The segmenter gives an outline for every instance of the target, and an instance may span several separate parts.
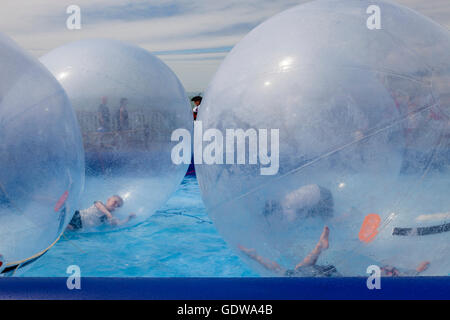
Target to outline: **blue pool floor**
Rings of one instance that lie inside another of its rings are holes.
[[[65,277],[68,265],[78,265],[81,270],[82,276],[101,277],[235,277],[258,276],[248,268],[225,242],[217,232],[207,214],[201,198],[199,186],[195,177],[186,177],[178,189],[169,200],[167,204],[145,222],[137,226],[119,231],[103,233],[66,233],[56,245],[44,256],[36,262],[25,272],[20,276],[31,277]]]

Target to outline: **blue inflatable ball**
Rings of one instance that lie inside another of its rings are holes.
[[[5,36],[0,35],[0,181],[0,257],[0,268],[3,273],[11,273],[35,260],[48,250],[60,237],[71,220],[82,189],[84,178],[84,162],[81,135],[69,101],[63,89],[52,75],[38,61],[31,57]]]
[[[53,50],[41,58],[41,62],[54,74],[66,91],[74,109],[82,132],[86,162],[86,188],[79,207],[80,219],[73,225],[77,231],[105,231],[132,226],[144,221],[163,205],[181,182],[187,170],[189,163],[175,163],[171,158],[172,149],[178,143],[171,141],[172,133],[178,129],[185,129],[190,135],[193,127],[193,116],[184,88],[176,76],[167,65],[146,50],[133,45],[113,40],[95,39],[79,41],[67,44]],[[113,218],[107,221],[95,217],[97,210],[94,203],[101,203],[109,210]]]
[[[386,1],[324,0],[300,5],[275,16],[251,31],[227,56],[208,88],[199,114],[205,141],[212,141],[211,136],[224,143],[204,142],[203,149],[196,146],[195,157],[204,161],[196,169],[206,207],[221,234],[255,270],[265,275],[319,276],[367,276],[368,266],[377,265],[383,275],[447,275],[450,269],[450,199],[448,192],[450,185],[450,37],[447,30],[409,9]]]

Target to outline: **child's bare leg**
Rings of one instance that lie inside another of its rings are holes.
[[[320,238],[316,246],[306,258],[295,267],[295,269],[306,266],[310,266],[315,265],[322,251],[328,249],[329,245],[329,235],[330,229],[326,226],[325,226],[322,233]]]
[[[273,261],[268,260],[258,255],[254,249],[249,249],[238,244],[238,248],[244,253],[252,259],[258,262],[267,269],[278,273],[282,273],[285,271],[284,270],[280,265]]]

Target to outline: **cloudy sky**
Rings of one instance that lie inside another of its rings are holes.
[[[91,38],[112,38],[133,43],[155,53],[175,71],[183,83],[187,91],[200,92],[205,88],[225,56],[238,41],[253,28],[270,16],[308,0],[151,0],[2,0],[0,6],[0,30],[5,33],[37,57],[65,43],[80,39]],[[450,0],[394,0],[418,11],[450,29]],[[67,7],[74,4],[81,8],[82,30],[67,30],[66,21],[69,16],[66,12]]]

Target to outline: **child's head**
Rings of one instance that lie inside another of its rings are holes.
[[[127,106],[128,102],[128,99],[126,98],[121,98],[120,100],[120,104],[121,108],[123,105],[123,107]]]
[[[106,207],[109,211],[113,211],[118,208],[120,208],[123,204],[124,201],[123,200],[120,196],[116,195],[114,195],[109,198],[108,199],[106,203]]]
[[[318,185],[307,185],[299,188],[291,192],[284,197],[281,203],[283,210],[284,217],[289,221],[294,221],[299,217],[299,213],[307,210],[315,206],[320,200],[320,191]]]
[[[282,210],[285,219],[291,222],[299,218],[318,217],[326,218],[332,215],[334,203],[333,202],[333,197],[330,191],[315,184],[303,186],[291,192],[285,196],[281,202]]]

